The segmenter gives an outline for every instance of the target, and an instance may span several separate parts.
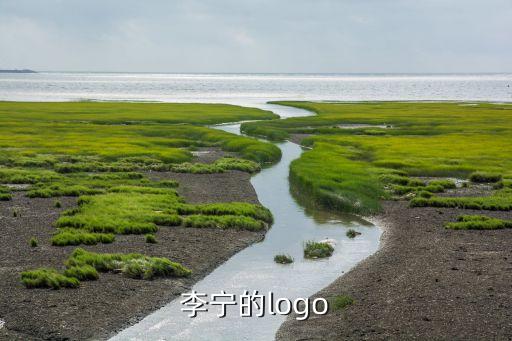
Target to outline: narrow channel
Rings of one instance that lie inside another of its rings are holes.
[[[238,253],[195,285],[192,289],[200,293],[220,294],[222,290],[229,294],[241,295],[245,289],[252,293],[255,289],[261,294],[268,296],[268,292],[273,292],[275,298],[287,298],[291,300],[308,297],[325,287],[378,249],[381,232],[379,228],[360,218],[317,211],[310,212],[297,203],[290,193],[288,178],[289,166],[292,161],[300,156],[303,151],[299,145],[289,142],[277,144],[282,152],[282,160],[277,164],[264,170],[252,177],[251,182],[257,193],[260,203],[272,211],[275,221],[264,240],[249,247]],[[273,340],[276,332],[286,316],[265,314],[265,317],[240,317],[240,306],[227,306],[227,317],[217,318],[220,306],[210,306],[208,312],[199,312],[196,318],[190,318],[182,309],[181,299],[176,299],[132,326],[115,336],[113,340]],[[312,240],[318,241],[327,238],[336,240],[335,252],[330,258],[321,260],[307,260],[303,258],[303,245],[305,241]],[[273,260],[275,254],[290,254],[296,260],[290,265],[276,264]],[[305,112],[287,108],[281,113],[277,105],[274,111],[283,117],[304,116]],[[234,133],[240,133],[240,124],[222,125],[217,128]],[[362,235],[350,240],[345,234],[349,228],[359,231]]]

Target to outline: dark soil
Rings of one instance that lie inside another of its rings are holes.
[[[263,238],[264,234],[245,231],[161,227],[157,233],[158,244],[147,244],[143,236],[117,236],[115,243],[108,245],[86,246],[88,250],[99,252],[136,252],[154,256],[167,257],[192,269],[193,277],[185,279],[160,279],[149,281],[130,279],[117,274],[101,274],[98,281],[82,282],[80,288],[55,290],[43,289],[27,289],[20,283],[20,273],[25,270],[40,267],[62,268],[64,260],[75,247],[55,247],[50,245],[50,239],[55,230],[52,224],[58,217],[60,211],[75,205],[76,198],[59,198],[63,208],[54,208],[55,199],[27,199],[22,192],[17,192],[11,201],[0,203],[0,319],[6,322],[0,330],[0,340],[22,340],[43,339],[52,340],[103,339],[137,321],[189,289],[195,283],[238,251]],[[201,175],[165,173],[152,173],[152,177],[171,178],[180,181],[179,193],[189,202],[217,202],[240,201],[258,203],[257,197],[246,173],[234,171],[221,174]],[[28,243],[33,236],[39,240],[39,247],[31,248]],[[15,209],[18,213],[17,217],[12,216]]]
[[[305,321],[300,321],[290,318],[282,325],[277,335],[277,340],[508,340],[512,339],[512,229],[488,231],[458,231],[445,229],[442,224],[454,220],[459,214],[482,214],[501,218],[512,219],[512,212],[497,212],[436,208],[409,208],[406,201],[383,202],[384,211],[378,222],[385,227],[380,250],[316,295],[327,298],[339,295],[350,295],[356,302],[347,308]]]

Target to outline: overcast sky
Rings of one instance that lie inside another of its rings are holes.
[[[0,68],[30,68],[38,70],[185,72],[475,72],[512,72],[512,0],[230,0],[0,0]]]

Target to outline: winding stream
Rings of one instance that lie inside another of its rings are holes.
[[[193,289],[200,293],[219,294],[223,289],[226,293],[240,295],[245,290],[252,292],[257,289],[262,295],[272,291],[276,298],[307,298],[332,282],[343,273],[377,250],[381,231],[370,223],[353,216],[343,216],[317,211],[310,213],[297,203],[289,191],[288,175],[290,163],[301,155],[302,149],[294,143],[286,142],[278,144],[282,152],[282,160],[277,164],[264,170],[252,177],[251,182],[257,193],[260,202],[272,211],[276,221],[262,242],[254,244],[238,253],[195,285]],[[183,299],[177,299],[115,336],[112,340],[271,340],[286,316],[265,314],[265,317],[239,317],[239,306],[228,306],[226,318],[217,318],[220,306],[210,306],[208,312],[199,312],[196,318],[189,318],[187,313],[180,311],[184,306],[179,302]],[[302,255],[304,241],[325,239],[326,237],[336,240],[335,252],[330,258],[322,260],[305,260]],[[303,116],[311,114],[303,110],[266,104],[261,108],[273,110],[282,117]],[[276,264],[273,260],[274,255],[282,253],[289,254],[296,260],[293,264],[287,265]],[[240,124],[222,125],[217,128],[234,133],[240,133]],[[345,234],[349,227],[363,233],[355,239],[349,239]]]

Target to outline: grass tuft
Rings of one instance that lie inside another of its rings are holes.
[[[146,233],[145,238],[146,243],[156,244],[157,242],[156,238],[154,234],[147,234]]]
[[[29,245],[34,248],[35,247],[39,246],[38,245],[38,241],[37,238],[33,237],[29,240]]]
[[[68,277],[64,275],[57,272],[56,270],[52,269],[41,268],[34,270],[22,272],[21,276],[21,280],[24,285],[28,288],[49,288],[53,289],[68,288],[77,288],[79,285],[79,280],[73,277]]]
[[[477,183],[494,183],[498,182],[502,180],[502,176],[501,174],[486,172],[474,172],[469,177],[470,181]]]
[[[354,238],[359,235],[361,235],[361,233],[352,229],[350,229],[346,232],[346,236],[352,239],[353,238]]]
[[[274,257],[274,262],[278,263],[279,264],[289,264],[294,262],[294,259],[289,255],[283,254],[279,254]]]
[[[331,300],[331,310],[334,311],[342,310],[351,305],[355,302],[352,297],[351,297],[347,295],[340,295],[333,297]]]
[[[311,259],[322,258],[330,257],[334,251],[334,249],[330,244],[322,242],[307,241],[305,244],[304,249],[304,257],[307,258]]]

